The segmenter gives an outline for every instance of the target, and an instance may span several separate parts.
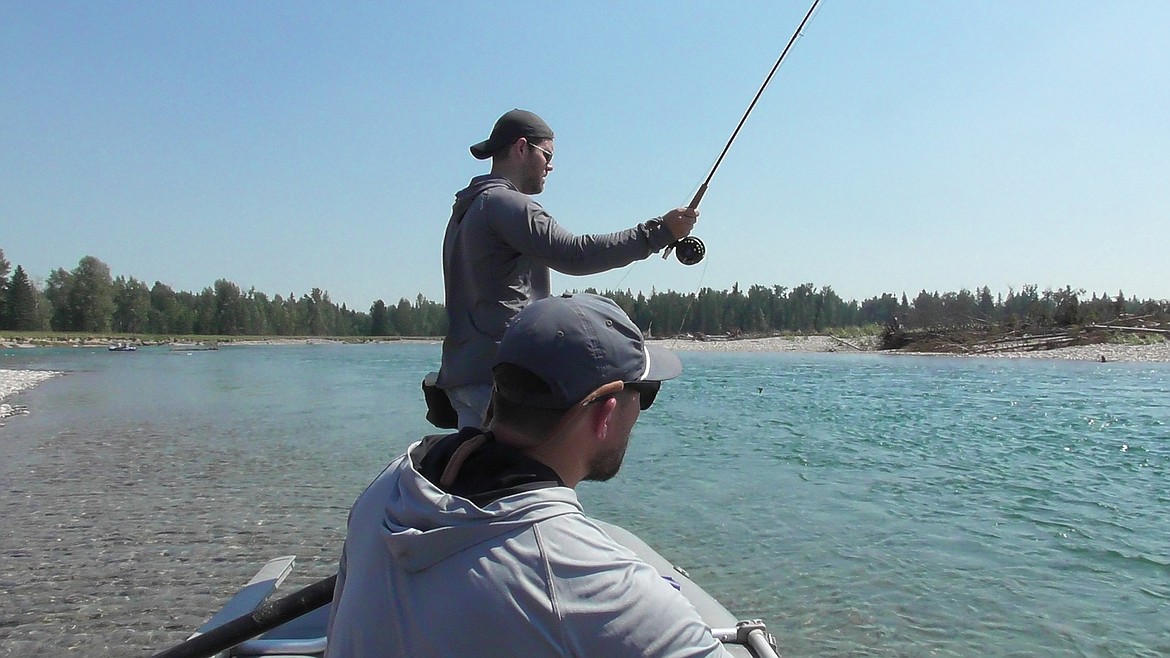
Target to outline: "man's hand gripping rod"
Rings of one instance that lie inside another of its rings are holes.
[[[787,44],[745,112],[706,178],[687,207],[693,210],[697,209],[716,171],[763,92],[784,60],[791,47],[802,33],[805,26],[819,5],[820,0],[815,0]],[[676,256],[680,262],[686,265],[693,265],[699,263],[705,255],[705,246],[701,240],[694,236],[686,236],[668,245],[663,254],[663,259],[668,258],[672,251],[676,250]]]

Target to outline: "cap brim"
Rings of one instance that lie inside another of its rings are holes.
[[[470,146],[470,153],[477,159],[483,160],[491,157],[492,155],[489,144],[491,140],[489,139]]]
[[[676,355],[671,351],[659,346],[646,344],[645,348],[647,357],[647,371],[640,381],[665,381],[676,377],[682,373],[682,364]]]

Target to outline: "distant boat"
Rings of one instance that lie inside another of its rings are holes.
[[[112,352],[132,352],[137,350],[137,346],[123,342],[115,343],[108,346],[108,350]]]

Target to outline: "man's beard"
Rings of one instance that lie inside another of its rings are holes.
[[[521,191],[529,195],[537,195],[544,191],[544,176],[537,176],[526,181],[525,188]]]
[[[591,460],[587,474],[583,479],[587,481],[604,482],[614,477],[619,471],[628,447],[629,436],[618,445],[614,445],[611,450],[597,455]]]

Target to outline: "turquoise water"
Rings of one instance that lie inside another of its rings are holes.
[[[867,355],[681,353],[686,371],[639,420],[624,468],[614,481],[580,488],[587,511],[635,531],[741,616],[764,618],[787,656],[958,656],[991,655],[1170,656],[1170,365]],[[180,472],[203,478],[213,469],[238,484],[227,490],[257,516],[296,507],[291,521],[311,533],[342,526],[347,505],[385,462],[431,428],[425,423],[418,382],[438,361],[438,345],[393,344],[356,346],[238,347],[185,355],[151,348],[131,354],[70,350],[0,352],[0,368],[36,367],[71,372],[19,397],[33,415],[9,420],[0,440],[26,441],[83,427],[92,435],[165,443]]]

